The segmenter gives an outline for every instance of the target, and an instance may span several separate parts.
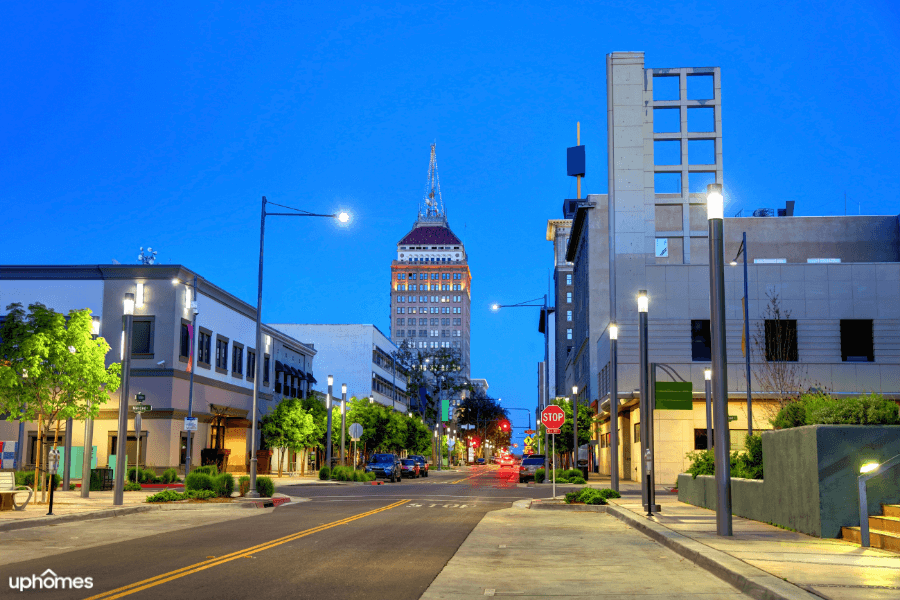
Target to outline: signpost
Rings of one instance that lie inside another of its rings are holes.
[[[358,423],[354,423],[350,425],[349,431],[351,438],[354,444],[353,455],[354,459],[354,470],[358,462],[356,451],[356,442],[359,441],[363,433],[363,427]]]
[[[184,432],[193,432],[197,431],[198,422],[198,418],[194,417],[184,417]]]
[[[555,434],[560,433],[560,428],[565,419],[565,413],[561,407],[554,405],[550,405],[541,412],[541,422],[547,428],[547,432],[552,435],[553,472],[553,476],[552,480],[553,484],[553,497],[555,498],[556,494],[555,483],[556,458],[555,453]]]

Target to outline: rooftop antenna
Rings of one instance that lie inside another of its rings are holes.
[[[140,263],[146,265],[151,265],[155,264],[156,260],[157,251],[153,251],[151,247],[148,247],[145,254],[144,247],[140,247],[140,253],[137,258]]]
[[[436,142],[431,145],[430,157],[426,187],[422,205],[420,205],[419,214],[419,221],[441,222],[446,221],[445,213],[441,195],[439,179],[436,161]]]

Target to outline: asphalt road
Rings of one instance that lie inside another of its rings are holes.
[[[515,500],[550,496],[546,486],[527,488],[494,467],[484,467],[475,471],[453,473],[432,471],[431,477],[379,485],[318,486],[300,485],[278,491],[312,500],[277,508],[268,514],[175,531],[4,566],[2,588],[9,586],[7,578],[30,577],[50,569],[60,577],[93,577],[93,589],[29,592],[42,598],[145,599],[166,597],[195,600],[209,598],[418,599],[487,512],[511,506]]]

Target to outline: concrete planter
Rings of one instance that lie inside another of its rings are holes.
[[[762,437],[765,480],[732,479],[732,508],[735,515],[790,528],[807,534],[828,538],[839,537],[841,526],[859,526],[857,479],[861,464],[872,461],[880,462],[900,453],[900,426],[815,425],[789,429],[763,432]],[[699,476],[695,481],[690,474],[679,474],[678,479],[679,501],[712,509],[716,508],[715,482],[713,476]],[[900,498],[900,473],[894,471],[868,482],[868,509],[870,514],[880,514],[882,503],[896,503]]]

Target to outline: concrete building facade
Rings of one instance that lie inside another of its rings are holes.
[[[295,338],[306,340],[316,352],[317,368],[321,374],[334,376],[334,396],[341,399],[341,384],[347,383],[349,397],[374,397],[375,401],[402,411],[408,410],[409,400],[406,389],[408,375],[399,365],[395,365],[394,355],[398,348],[376,326],[368,324],[271,324],[273,328]],[[326,389],[327,381],[323,379],[322,389]]]
[[[550,367],[550,398],[566,392],[566,364],[570,353],[575,348],[574,337],[574,296],[575,290],[574,281],[573,264],[566,259],[566,252],[572,224],[571,218],[548,220],[546,240],[553,243],[554,265],[551,280],[550,306],[554,308],[553,325],[549,331],[551,348],[549,353]],[[574,217],[574,211],[569,211],[568,217]]]
[[[188,415],[190,377],[189,360],[194,373],[192,414],[199,419],[192,449],[192,464],[201,465],[201,451],[206,448],[229,449],[229,471],[246,471],[251,454],[250,421],[255,359],[255,308],[197,275],[197,324],[191,357],[190,330],[192,286],[195,273],[180,265],[69,265],[63,266],[0,266],[0,315],[6,315],[8,304],[21,303],[26,311],[29,304],[39,302],[59,313],[88,308],[100,321],[99,333],[110,345],[106,365],[122,360],[124,293],[135,293],[130,378],[130,394],[143,393],[152,410],[142,415],[140,464],[145,467],[159,469],[183,467],[185,457],[184,417]],[[304,396],[317,381],[313,374],[313,348],[264,324],[262,356],[265,377],[259,388],[259,418],[265,414],[284,396]],[[93,428],[93,444],[97,449],[97,464],[104,467],[116,453],[118,411],[121,387],[101,409]],[[22,429],[24,465],[34,465],[39,424],[1,421],[0,440],[17,440]],[[138,434],[134,429],[134,414],[130,412],[127,447],[130,463],[136,454]],[[84,422],[73,423],[73,447],[84,446]]]

